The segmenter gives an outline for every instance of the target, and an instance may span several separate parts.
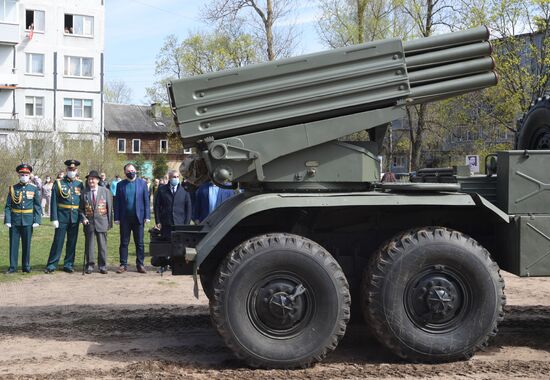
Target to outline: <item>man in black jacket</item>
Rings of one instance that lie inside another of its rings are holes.
[[[168,174],[169,178],[169,183],[165,185],[160,186],[156,195],[154,203],[155,222],[157,226],[161,231],[163,238],[170,239],[171,227],[175,225],[189,224],[192,216],[192,210],[191,199],[189,194],[180,183],[180,176],[179,172],[175,170],[171,170]]]

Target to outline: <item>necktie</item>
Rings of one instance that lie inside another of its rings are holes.
[[[172,194],[175,194],[176,187],[172,187]]]
[[[95,190],[93,190],[92,193],[92,201],[94,208],[96,205],[96,201]]]

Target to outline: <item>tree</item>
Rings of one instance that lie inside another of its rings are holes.
[[[153,164],[153,177],[156,178],[163,178],[166,174],[168,170],[168,167],[166,157],[164,154],[160,154],[158,155],[157,155]]]
[[[266,0],[264,4],[258,0],[214,0],[203,8],[203,18],[207,21],[212,22],[216,22],[220,25],[242,25],[247,28],[248,32],[261,42],[265,52],[265,57],[269,62],[278,58],[290,56],[295,47],[296,34],[293,27],[288,22],[292,15],[293,7],[298,3],[294,0]],[[284,21],[287,25],[283,26]]]
[[[156,81],[154,86],[146,89],[147,95],[152,102],[158,102],[162,104],[168,104],[166,85],[168,81],[185,77],[244,66],[248,64],[258,62],[258,46],[250,35],[241,33],[237,28],[226,28],[210,34],[198,33],[193,34],[184,40],[180,42],[175,35],[169,35],[165,40],[156,59],[156,66],[155,73],[160,79]]]
[[[124,81],[109,81],[105,86],[104,90],[105,102],[121,104],[128,104],[131,102],[132,94],[132,90],[127,85]]]
[[[322,41],[328,46],[332,48],[347,46],[390,37],[397,37],[404,38],[408,33],[405,16],[402,6],[402,0],[319,0],[321,15],[318,20],[317,29]]]

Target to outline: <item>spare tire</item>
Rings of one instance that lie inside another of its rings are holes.
[[[550,150],[550,98],[548,95],[543,98],[539,98],[520,121],[516,143],[516,149],[523,150]]]

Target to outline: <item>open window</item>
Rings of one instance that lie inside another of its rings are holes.
[[[64,21],[64,34],[71,34],[79,36],[86,36],[91,37],[94,33],[94,18],[91,16],[76,15],[70,14],[65,14]]]
[[[26,30],[33,30],[36,32],[45,32],[45,12],[40,10],[26,10],[26,22],[25,24]]]

